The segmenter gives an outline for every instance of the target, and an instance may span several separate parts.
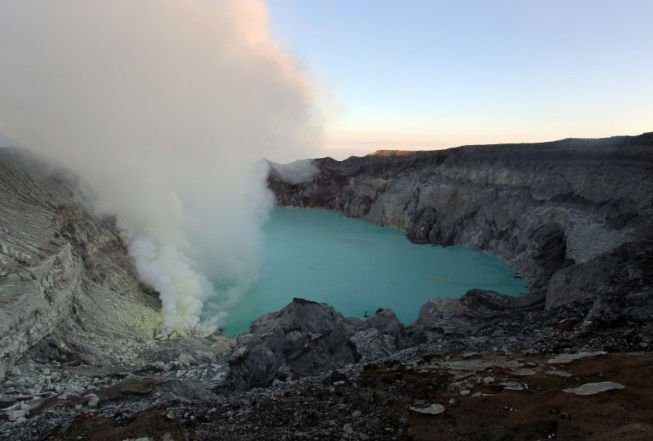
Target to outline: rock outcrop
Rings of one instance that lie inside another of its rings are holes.
[[[376,314],[365,321],[353,318],[346,318],[326,304],[295,298],[291,303],[279,311],[265,314],[252,323],[249,333],[240,335],[229,362],[230,370],[228,386],[240,390],[246,390],[252,387],[267,386],[276,381],[286,381],[335,369],[363,360],[373,360],[396,353],[401,344],[402,326],[392,311],[380,308]]]
[[[538,297],[534,295],[527,295],[516,297],[507,296],[491,291],[473,289],[464,294],[460,299],[442,298],[435,298],[431,299],[421,307],[418,317],[413,327],[417,329],[438,329],[444,334],[473,335],[492,321],[512,316],[518,311],[522,313],[530,308],[535,307],[541,303]]]
[[[653,132],[637,136],[591,140],[571,139],[547,143],[459,147],[448,150],[385,154],[351,158],[341,161],[325,158],[313,161],[319,171],[309,183],[287,183],[272,168],[268,181],[279,205],[334,209],[379,224],[405,229],[409,239],[415,242],[445,245],[457,244],[489,252],[504,258],[529,282],[530,292],[544,298],[546,307],[551,308],[579,301],[592,301],[608,296],[631,296],[640,303],[633,315],[646,315],[651,311],[653,283],[650,262],[653,234]]]
[[[238,344],[230,360],[232,384],[238,389],[247,389],[254,386],[267,386],[274,380],[285,380],[290,376],[304,376],[311,372],[323,371],[357,361],[359,357],[354,346],[348,338],[351,333],[343,316],[337,312],[330,306],[300,299],[294,299],[292,303],[277,312],[265,314],[251,324],[251,333],[238,336]]]

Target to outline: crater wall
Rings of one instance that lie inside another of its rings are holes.
[[[411,152],[381,151],[365,157],[351,157],[343,161],[323,158],[313,161],[319,172],[307,183],[286,183],[272,167],[268,180],[278,205],[334,209],[375,223],[404,229],[413,242],[446,245],[457,244],[495,254],[505,259],[529,282],[531,293],[540,296],[548,308],[611,296],[649,296],[653,282],[652,256],[653,238],[653,132],[637,136],[627,136],[593,140],[569,139],[549,143],[471,146],[435,151]]]
[[[11,362],[38,343],[52,357],[64,360],[73,357],[87,363],[98,364],[126,361],[137,354],[134,349],[152,341],[159,322],[159,299],[144,290],[137,278],[131,262],[112,219],[95,219],[80,202],[74,178],[29,156],[24,151],[4,148],[0,151],[0,356],[4,362]]]

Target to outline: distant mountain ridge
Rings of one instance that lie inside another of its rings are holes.
[[[633,141],[637,143],[650,143],[653,138],[653,132],[645,132],[641,134],[633,136],[625,135],[614,136],[605,138],[565,138],[553,141],[545,141],[529,143],[506,143],[484,144],[467,144],[455,147],[445,147],[437,149],[419,149],[415,150],[409,149],[380,149],[364,156],[371,157],[384,157],[407,156],[423,153],[438,151],[445,151],[453,149],[484,147],[482,148],[495,147],[500,147],[507,148],[516,146],[521,147],[525,146],[532,147],[550,147],[577,146],[598,147],[602,145],[611,145],[628,144]]]

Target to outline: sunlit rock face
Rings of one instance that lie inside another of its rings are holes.
[[[286,182],[272,169],[268,181],[279,205],[332,208],[380,224],[404,228],[412,241],[440,244],[458,244],[491,252],[508,260],[529,282],[532,291],[545,298],[548,308],[579,300],[592,301],[601,296],[637,295],[650,289],[653,272],[645,266],[653,237],[653,132],[638,136],[588,140],[571,139],[549,143],[463,147],[454,149],[399,155],[373,155],[338,161],[329,158],[317,159],[314,163],[319,171],[311,182],[295,184]],[[629,249],[635,249],[645,256],[626,258]]]

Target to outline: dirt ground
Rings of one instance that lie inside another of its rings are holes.
[[[150,409],[127,418],[119,415],[112,417],[89,414],[77,418],[71,426],[54,429],[45,440],[95,440],[102,441],[147,438],[154,440],[409,440],[417,441],[490,440],[512,441],[557,439],[562,440],[623,441],[653,440],[653,353],[613,353],[587,356],[567,363],[551,363],[554,357],[483,354],[466,357],[423,354],[411,360],[391,361],[368,365],[355,374],[337,371],[326,377],[302,380],[290,385],[233,396],[210,402],[176,403]],[[610,382],[624,388],[583,396],[564,391],[584,384]],[[438,414],[423,413],[433,404],[440,404],[445,410]]]

